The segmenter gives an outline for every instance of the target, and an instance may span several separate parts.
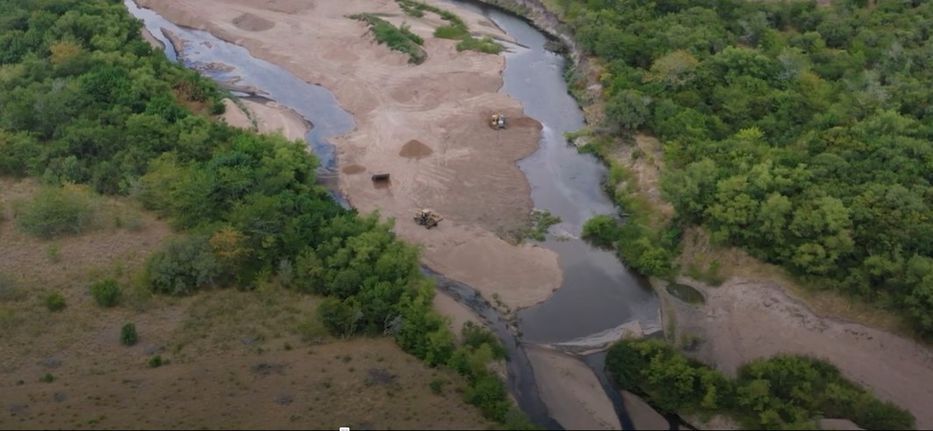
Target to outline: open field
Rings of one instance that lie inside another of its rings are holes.
[[[20,232],[15,212],[40,189],[33,180],[0,179],[0,201],[3,209],[0,224],[0,330],[0,429],[84,428],[331,428],[348,425],[358,428],[489,428],[477,409],[465,404],[457,390],[465,384],[458,375],[429,368],[403,351],[389,338],[340,340],[329,337],[314,313],[319,298],[287,291],[269,282],[252,291],[209,290],[190,297],[176,298],[150,295],[140,279],[147,257],[173,235],[169,227],[128,200],[95,197],[93,224],[82,233],[43,241]],[[97,305],[88,288],[91,282],[110,276],[123,287],[119,305],[109,309]],[[133,347],[120,344],[120,327],[134,322],[140,338]],[[65,308],[50,312],[43,300],[54,291],[63,295]],[[428,387],[435,380],[446,382],[439,394]],[[149,366],[155,356],[166,363],[158,368]]]

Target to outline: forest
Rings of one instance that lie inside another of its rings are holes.
[[[530,425],[508,400],[505,386],[485,365],[503,354],[496,340],[478,328],[464,328],[465,343],[456,344],[445,320],[432,309],[433,283],[420,272],[418,250],[394,238],[391,222],[382,222],[377,214],[363,216],[340,207],[315,180],[316,161],[304,142],[290,142],[280,136],[262,136],[214,121],[213,115],[223,113],[225,92],[195,72],[169,62],[161,52],[152,50],[140,35],[141,26],[117,0],[1,0],[0,5],[0,177],[36,177],[55,191],[46,193],[35,206],[37,222],[22,225],[42,237],[80,232],[81,205],[57,205],[78,200],[70,198],[71,184],[84,184],[99,194],[129,196],[169,220],[182,235],[149,258],[144,281],[151,291],[167,295],[191,295],[202,289],[230,288],[251,289],[270,278],[300,292],[325,296],[317,312],[334,335],[393,335],[402,348],[433,366],[449,366],[465,376],[470,385],[463,396],[491,419],[520,428]]]
[[[918,0],[836,0],[826,7],[811,1],[681,0],[556,0],[581,47],[606,65],[601,79],[606,95],[604,128],[617,137],[645,131],[662,139],[664,158],[662,192],[676,210],[675,220],[649,244],[642,229],[614,227],[601,220],[590,225],[590,236],[603,235],[602,243],[622,242],[616,248],[641,271],[656,274],[670,273],[670,257],[676,254],[677,241],[669,241],[683,226],[703,225],[717,243],[741,246],[760,259],[780,265],[812,287],[836,290],[905,315],[919,335],[933,336],[933,68],[933,2]],[[642,263],[637,256],[654,256]]]

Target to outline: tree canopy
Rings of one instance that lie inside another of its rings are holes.
[[[664,141],[665,169],[662,180],[664,194],[676,209],[679,224],[705,224],[718,240],[742,246],[758,257],[782,265],[815,285],[841,290],[884,306],[906,311],[920,332],[933,335],[933,144],[933,42],[930,25],[933,20],[933,1],[834,1],[826,8],[813,1],[679,0],[559,0],[568,21],[583,49],[603,60],[607,125],[623,131],[649,130]]]

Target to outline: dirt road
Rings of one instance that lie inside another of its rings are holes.
[[[141,0],[139,5],[153,9],[179,24],[208,30],[218,36],[246,47],[254,56],[279,64],[306,81],[321,84],[333,92],[343,108],[354,114],[358,126],[352,133],[335,139],[342,171],[340,186],[354,206],[364,212],[378,210],[385,217],[396,218],[396,231],[403,239],[423,246],[425,263],[450,277],[468,283],[490,298],[494,292],[510,307],[530,306],[547,298],[563,280],[555,253],[538,246],[510,244],[501,238],[523,226],[532,207],[529,184],[515,163],[537,149],[541,125],[523,115],[520,103],[499,92],[505,57],[455,49],[455,41],[433,38],[436,21],[429,13],[424,19],[405,16],[394,1],[349,0],[340,2],[275,0],[258,3],[246,0]],[[362,12],[388,13],[390,21],[405,22],[424,39],[428,60],[417,66],[408,65],[406,56],[375,43],[364,24],[345,16]],[[433,208],[445,217],[439,228],[428,231],[412,223],[411,216],[419,208]],[[464,18],[476,30],[506,38],[481,16],[440,3]],[[485,124],[490,114],[501,111],[513,120],[509,129],[497,132]],[[378,171],[392,174],[390,187],[374,187],[369,175]],[[414,140],[425,148],[404,148]]]

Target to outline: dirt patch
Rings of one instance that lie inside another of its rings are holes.
[[[341,172],[347,175],[353,175],[365,172],[367,169],[363,166],[355,164],[350,164],[342,167]]]
[[[221,118],[224,122],[233,127],[251,130],[256,130],[255,126],[253,122],[249,117],[249,114],[242,109],[240,105],[239,105],[229,98],[223,100],[225,111]]]
[[[404,145],[399,153],[399,156],[412,159],[422,159],[432,154],[433,150],[428,146],[417,140],[411,140]]]
[[[164,50],[165,48],[164,44],[159,40],[147,29],[144,26],[141,31],[143,37],[146,41],[153,49],[160,50]]]
[[[706,306],[690,306],[667,297],[665,314],[674,317],[675,328],[671,328],[669,319],[667,330],[675,329],[674,339],[694,338],[700,340],[693,353],[700,359],[733,376],[739,366],[751,360],[786,353],[810,355],[827,360],[839,368],[845,376],[869,388],[880,398],[908,409],[916,416],[918,429],[933,427],[933,412],[928,407],[933,395],[933,353],[929,348],[887,332],[857,324],[821,317],[815,314],[801,301],[790,296],[777,283],[733,278],[716,289],[681,277],[678,282],[694,287],[706,296]]]
[[[248,13],[244,13],[233,20],[233,23],[237,28],[248,31],[257,32],[269,30],[275,26],[275,23],[255,15]]]

